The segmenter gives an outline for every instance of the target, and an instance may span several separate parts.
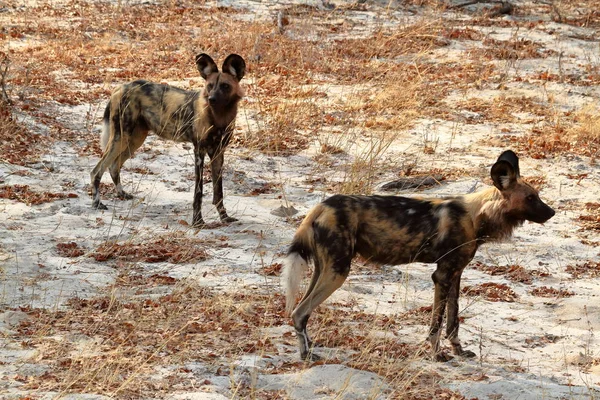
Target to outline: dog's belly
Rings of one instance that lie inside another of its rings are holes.
[[[387,243],[377,246],[371,246],[357,243],[356,250],[364,258],[379,264],[400,265],[415,262],[432,263],[437,261],[436,252],[431,248],[431,244],[427,241],[423,241],[419,243],[405,243],[401,242],[391,243]]]

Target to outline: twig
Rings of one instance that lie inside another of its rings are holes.
[[[487,18],[493,18],[498,16],[503,15],[511,14],[514,8],[512,4],[508,2],[502,2],[500,7],[495,10],[489,12],[487,16],[489,17]]]
[[[485,0],[471,0],[473,1],[468,1],[464,3],[457,4],[449,6],[448,8],[450,9],[466,7],[467,6],[477,4],[483,2],[485,2]]]
[[[6,90],[6,78],[7,78],[10,61],[8,55],[4,54],[4,58],[0,63],[0,85],[2,93],[2,101],[11,106],[13,103],[9,97]]]
[[[286,20],[286,18],[283,10],[279,10],[278,14],[277,15],[277,22],[278,30],[280,34],[283,34],[285,29],[284,26],[287,25]]]
[[[491,18],[494,17],[505,14],[509,14],[513,11],[514,7],[511,3],[505,1],[497,0],[471,0],[466,2],[449,6],[448,8],[451,9],[460,8],[475,4],[484,3],[501,4],[500,8],[497,9],[490,12],[487,16]]]

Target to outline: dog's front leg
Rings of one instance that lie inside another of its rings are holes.
[[[459,302],[460,284],[462,269],[460,269],[453,274],[451,278],[451,284],[448,296],[447,307],[447,319],[446,336],[449,340],[452,346],[453,354],[468,358],[476,357],[475,353],[469,350],[464,350],[461,345],[458,335],[459,327],[459,318],[458,314],[459,308]]]
[[[431,345],[433,358],[437,361],[447,361],[451,359],[451,356],[440,350],[440,338],[441,328],[445,311],[450,285],[450,276],[447,274],[442,265],[438,264],[438,267],[432,275],[432,279],[435,285],[434,300],[432,308],[432,316],[428,339]]]
[[[192,226],[197,227],[202,227],[204,224],[201,211],[203,192],[203,169],[205,153],[203,149],[201,148],[199,143],[194,143],[195,167],[195,185],[193,205],[193,213]]]
[[[223,203],[223,181],[222,176],[224,160],[224,147],[218,147],[217,149],[209,153],[211,160],[211,172],[213,184],[213,203],[216,207],[222,222],[234,222],[238,219],[228,216]]]

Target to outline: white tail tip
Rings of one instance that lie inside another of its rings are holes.
[[[100,144],[103,152],[105,151],[108,143],[110,133],[109,130],[109,123],[105,122],[103,122],[103,129],[102,131]]]
[[[300,284],[304,275],[308,269],[308,263],[297,253],[290,253],[283,262],[283,269],[281,277],[282,284],[285,290],[286,300],[286,311],[287,315],[290,315],[294,309],[296,297],[299,291]]]

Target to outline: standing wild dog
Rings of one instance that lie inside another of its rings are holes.
[[[554,210],[543,202],[534,188],[520,178],[518,158],[512,151],[504,151],[490,170],[494,186],[476,193],[441,199],[422,199],[391,196],[358,196],[334,195],[312,209],[302,222],[294,237],[284,264],[283,279],[286,290],[286,307],[295,327],[302,359],[319,357],[312,353],[312,343],[307,332],[307,323],[312,311],[342,285],[348,275],[353,257],[358,254],[377,263],[396,265],[413,262],[436,263],[437,267],[432,276],[435,286],[432,316],[428,339],[437,360],[444,361],[452,357],[440,351],[439,338],[443,318],[447,306],[447,320],[446,335],[452,345],[453,353],[465,357],[474,357],[474,352],[462,349],[458,336],[459,321],[458,304],[461,274],[481,244],[510,237],[514,228],[526,221],[544,223],[555,214]],[[299,285],[310,259],[314,261],[314,270],[308,289],[295,310],[294,305]]]
[[[199,73],[206,81],[206,86],[202,92],[184,90],[171,86],[139,80],[121,86],[112,95],[104,113],[104,131],[102,137],[103,156],[91,173],[93,207],[100,209],[108,208],[100,201],[99,185],[102,176],[108,167],[119,198],[129,199],[133,197],[124,191],[120,182],[120,170],[123,164],[143,143],[150,131],[165,139],[181,142],[190,142],[194,145],[195,167],[195,183],[192,224],[199,227],[204,224],[201,212],[201,207],[203,184],[202,174],[205,155],[210,157],[213,188],[213,203],[216,207],[223,222],[232,222],[237,220],[228,216],[223,203],[222,170],[224,159],[224,150],[232,136],[238,104],[243,95],[239,82],[244,76],[246,67],[243,58],[235,54],[229,55],[224,61],[221,73],[211,57],[205,54],[199,54],[195,60]]]

